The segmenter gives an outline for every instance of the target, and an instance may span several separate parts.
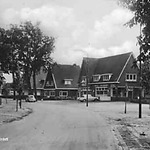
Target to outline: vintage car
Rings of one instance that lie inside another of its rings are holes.
[[[99,98],[97,97],[91,96],[93,95],[88,94],[88,101],[99,101]],[[83,95],[77,98],[77,100],[80,100],[78,101],[83,102],[87,100],[87,95],[85,95],[87,94]]]
[[[35,95],[28,95],[26,99],[26,102],[36,102],[36,100],[34,96]]]

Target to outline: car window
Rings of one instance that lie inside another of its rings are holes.
[[[29,98],[33,98],[33,95],[29,95]]]

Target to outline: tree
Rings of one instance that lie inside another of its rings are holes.
[[[54,48],[54,43],[55,39],[52,37],[45,36],[40,29],[38,22],[35,26],[30,22],[25,22],[24,24],[20,25],[20,27],[23,33],[23,38],[27,41],[23,43],[23,51],[20,52],[20,59],[22,62],[24,69],[24,76],[28,84],[29,90],[30,92],[31,86],[30,84],[31,74],[33,78],[33,85],[35,96],[35,98],[37,94],[36,91],[36,74],[38,74],[40,72],[41,68],[48,69],[48,68],[53,62],[52,58],[51,57],[51,53],[53,52]],[[25,43],[27,44],[24,44]]]
[[[1,72],[0,75],[0,91],[4,80],[4,78]],[[1,97],[0,96],[0,106],[2,102]],[[1,95],[1,91],[0,93]]]
[[[1,28],[0,29],[0,65],[1,69],[3,72],[8,73],[10,68],[9,64],[10,66],[10,47],[9,49],[10,45],[7,39],[8,39],[7,33],[8,33],[5,29]]]
[[[140,81],[141,85],[145,87],[146,88],[148,87],[149,89],[149,84],[146,83],[147,79],[148,79],[147,76],[148,75],[150,74],[150,70],[148,69],[147,68],[149,64],[148,64],[150,56],[150,1],[148,0],[119,0],[120,4],[132,11],[134,15],[132,19],[125,25],[129,25],[127,26],[132,27],[139,24],[140,26],[140,34],[137,38],[140,49],[140,54],[137,58],[137,62],[141,63],[140,64]],[[141,111],[142,107],[141,106],[141,93],[140,91],[139,106],[139,118],[141,118]],[[142,70],[142,65],[144,68]],[[143,72],[142,74],[141,69]],[[142,64],[143,62],[143,66]],[[148,82],[150,82],[149,80]]]
[[[132,11],[134,15],[132,19],[128,22],[125,24],[128,25],[130,27],[132,27],[139,24],[140,26],[140,35],[137,37],[138,43],[140,47],[140,54],[137,58],[137,63],[140,61],[142,61],[143,65],[142,66],[142,77],[141,79],[142,85],[147,91],[149,87],[148,85],[150,84],[150,80],[146,80],[148,79],[148,76],[146,75],[150,74],[149,64],[150,60],[150,1],[148,0],[120,0],[121,5],[122,5]]]
[[[9,47],[7,43],[7,35],[5,29],[1,28],[0,29],[0,90],[1,88],[1,87],[5,78],[4,77],[2,73],[3,72],[8,72],[9,57],[9,51],[8,47]],[[1,104],[1,98],[0,100],[0,106]]]
[[[139,24],[141,28],[140,34],[137,38],[139,46],[140,46],[141,52],[141,56],[138,57],[138,61],[140,57],[142,61],[144,61],[148,58],[145,58],[150,55],[150,1],[148,0],[119,0],[120,4],[132,11],[134,15],[132,19],[128,22],[125,24],[128,25],[130,27],[132,27]]]
[[[15,98],[15,91],[18,85],[18,81],[17,83],[16,80],[18,75],[18,71],[23,74],[24,83],[27,83],[28,89],[28,93],[32,92],[31,91],[31,85],[30,80],[32,75],[33,77],[33,84],[35,96],[36,96],[36,75],[41,69],[42,68],[46,70],[53,63],[53,59],[51,58],[51,54],[53,51],[55,46],[54,45],[55,39],[52,37],[45,36],[39,27],[39,23],[38,22],[35,26],[30,22],[26,22],[19,25],[12,25],[9,27],[11,28],[6,30],[2,28],[0,28],[0,62],[2,70],[3,70],[8,73],[12,73],[13,78],[14,96]]]

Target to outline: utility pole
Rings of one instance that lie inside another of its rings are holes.
[[[88,107],[88,58],[87,56],[86,67],[86,91],[87,95],[86,100],[86,107]]]
[[[139,99],[139,118],[142,118],[142,106],[141,102],[142,94],[141,96],[142,88],[142,83],[141,85],[142,79],[142,72],[141,59],[141,53],[142,49],[140,45],[140,62],[139,67],[140,71],[139,75],[140,75],[139,81],[140,79],[140,86]],[[141,23],[140,25],[140,38],[141,36]]]
[[[141,101],[142,95],[141,96],[142,88],[141,79],[142,81],[141,77],[142,79],[142,74],[141,61],[141,46],[140,48],[140,67],[139,65],[140,69],[140,86],[139,99],[139,118],[142,118],[142,105]]]
[[[126,92],[125,104],[125,108],[124,112],[126,115],[127,111],[127,105],[128,93],[128,87],[127,82],[125,86]]]

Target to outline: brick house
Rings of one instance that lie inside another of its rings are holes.
[[[46,79],[44,87],[44,98],[51,99],[75,99],[77,97],[78,91],[78,81],[80,69],[80,67],[75,64],[73,65],[68,65],[56,64],[50,69],[49,70]]]
[[[44,87],[46,77],[48,72],[47,71],[43,71],[43,67],[38,74],[36,76],[36,85],[37,97],[42,98],[43,97]],[[33,79],[31,76],[31,80],[30,80],[32,92],[34,93],[33,86]],[[27,92],[27,90],[25,94],[29,93]]]
[[[94,96],[98,96],[101,100],[111,100],[116,97],[123,97],[136,98],[139,94],[139,88],[140,88],[139,84],[138,69],[135,69],[133,66],[134,57],[132,53],[130,52],[131,53],[127,53],[108,57],[100,58],[87,58],[89,57],[83,58],[81,69],[79,77],[79,95],[86,94],[87,90],[87,75],[88,77],[88,93],[89,93]]]

